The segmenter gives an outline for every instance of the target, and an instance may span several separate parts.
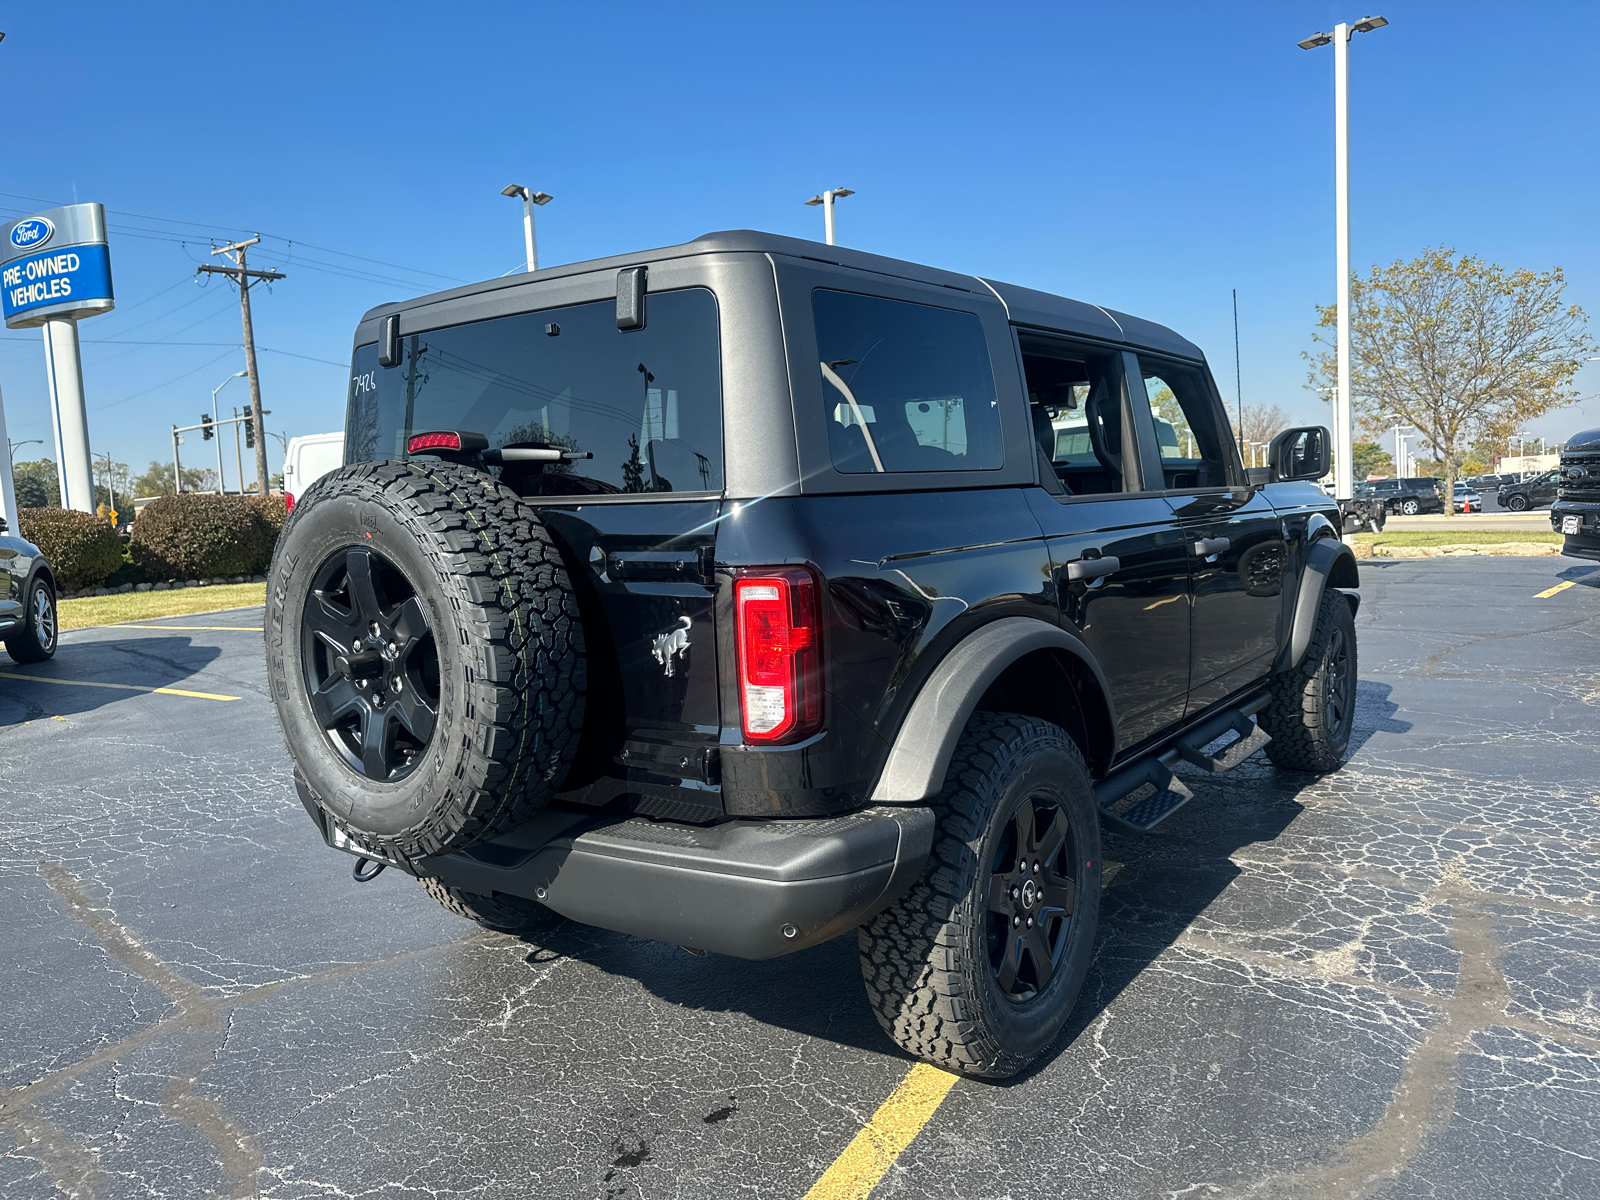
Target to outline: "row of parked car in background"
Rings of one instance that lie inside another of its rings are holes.
[[[1456,481],[1452,509],[1458,513],[1482,513],[1486,507],[1485,495],[1493,495],[1498,509],[1520,512],[1551,504],[1556,498],[1560,472],[1555,470],[1522,477],[1512,474],[1484,475]],[[1401,477],[1367,481],[1356,484],[1354,494],[1357,499],[1382,501],[1388,515],[1414,515],[1444,512],[1443,481],[1436,477]]]

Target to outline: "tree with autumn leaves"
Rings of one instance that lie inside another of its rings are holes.
[[[1507,268],[1439,246],[1411,260],[1373,267],[1368,277],[1352,276],[1352,419],[1373,435],[1395,424],[1394,414],[1418,429],[1437,455],[1446,497],[1451,495],[1463,461],[1473,445],[1502,442],[1527,421],[1573,402],[1577,396],[1571,380],[1595,345],[1588,335],[1584,310],[1561,300],[1566,281],[1559,266],[1543,272]],[[1317,348],[1308,353],[1311,386],[1324,388],[1335,380],[1336,307],[1318,306]]]

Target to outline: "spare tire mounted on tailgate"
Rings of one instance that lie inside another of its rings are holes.
[[[267,658],[274,703],[295,763],[318,803],[350,840],[380,858],[408,865],[423,856],[448,853],[498,835],[547,802],[561,783],[577,746],[584,696],[583,641],[577,603],[557,549],[533,509],[484,472],[431,461],[363,463],[326,475],[303,497],[285,525],[272,566],[267,595]]]

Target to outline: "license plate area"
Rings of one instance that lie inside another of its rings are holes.
[[[1577,515],[1564,515],[1562,523],[1562,533],[1565,535],[1575,535],[1581,533],[1581,517]]]

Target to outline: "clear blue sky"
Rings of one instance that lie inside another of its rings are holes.
[[[281,265],[289,279],[253,296],[268,426],[292,435],[340,428],[351,330],[370,305],[508,271],[521,259],[519,205],[497,193],[514,180],[556,195],[539,213],[541,258],[548,265],[681,241],[714,229],[747,227],[821,238],[820,212],[800,202],[828,185],[858,189],[838,210],[845,244],[1067,294],[1166,322],[1204,347],[1229,402],[1235,390],[1230,289],[1238,288],[1244,401],[1280,404],[1310,422],[1327,411],[1303,386],[1315,304],[1333,297],[1331,50],[1298,51],[1296,40],[1368,9],[1283,1],[1221,4],[603,4],[33,5],[6,11],[0,65],[6,109],[0,204],[9,216],[76,199],[108,206],[119,311],[81,324],[92,445],[139,469],[168,453],[168,426],[197,421],[213,387],[240,365],[238,303],[230,287],[189,281],[211,235],[268,234],[253,263]],[[1600,4],[1373,3],[1393,24],[1352,44],[1353,259],[1361,268],[1442,243],[1515,267],[1562,267],[1600,335],[1595,47],[1600,41]],[[5,331],[0,366],[11,439],[50,438],[40,335]],[[1534,424],[1552,439],[1600,423],[1600,399]],[[1584,396],[1600,392],[1599,362],[1578,377]],[[243,404],[243,381],[224,391],[224,403]]]

